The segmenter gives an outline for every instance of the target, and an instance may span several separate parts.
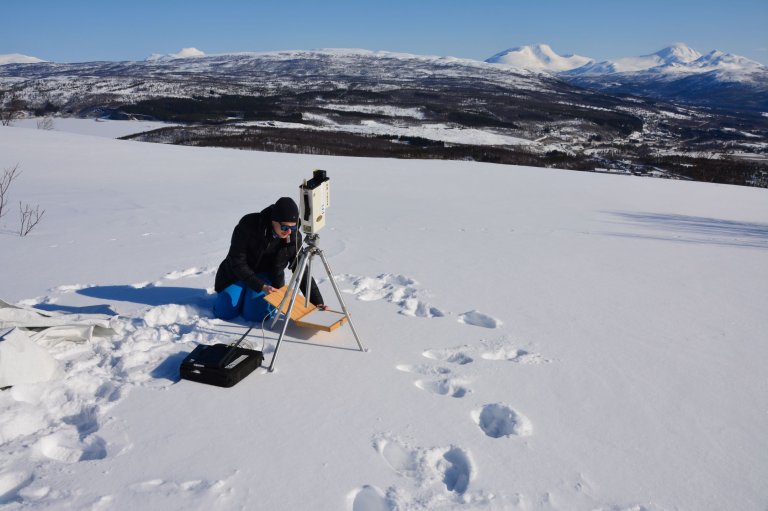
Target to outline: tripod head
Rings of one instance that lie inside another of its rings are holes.
[[[302,242],[309,246],[315,248],[320,248],[317,246],[319,243],[319,234],[315,233],[310,233],[312,234],[306,234]]]

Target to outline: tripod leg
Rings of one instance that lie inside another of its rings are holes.
[[[350,315],[334,278],[330,267],[322,251],[318,249],[318,252],[325,267],[328,276],[344,313],[348,321],[360,350],[361,351],[366,351],[363,347],[354,326]]]
[[[291,289],[293,289],[294,284],[298,287],[300,281],[298,278],[299,272],[299,268],[303,267],[305,258],[309,257],[307,248],[303,248],[300,253],[298,263],[297,262],[296,271],[292,275],[285,293],[278,307],[278,312],[272,320],[269,328],[273,328],[278,320],[284,305],[289,295]]]
[[[307,282],[305,292],[305,307],[309,308],[309,300],[311,292],[311,286],[312,282],[311,277],[312,259],[313,253],[310,253],[308,262],[307,267],[307,271],[305,277]]]
[[[278,353],[279,348],[286,331],[299,289],[299,280],[298,278],[293,287],[290,300],[286,314],[284,324],[281,332],[276,344],[274,353],[273,353],[268,372],[273,372],[275,363]],[[295,275],[302,276],[308,262],[308,257],[305,257],[301,262],[301,266],[297,268],[297,274]],[[288,291],[286,290],[286,296]]]

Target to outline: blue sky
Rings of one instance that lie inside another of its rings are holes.
[[[3,28],[0,32],[0,54],[20,53],[58,62],[77,62],[97,60],[141,60],[154,53],[174,53],[185,47],[195,47],[208,54],[233,52],[344,47],[434,55],[446,55],[483,60],[504,49],[527,44],[548,43],[560,54],[574,53],[598,59],[649,54],[675,42],[684,42],[703,53],[715,49],[742,55],[768,65],[768,0],[691,1],[687,0],[602,1],[424,0],[361,1],[319,0],[248,1],[244,0],[124,0],[3,0],[2,7]]]

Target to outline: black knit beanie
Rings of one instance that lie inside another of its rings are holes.
[[[297,205],[294,200],[288,197],[282,197],[273,205],[271,219],[277,222],[298,222],[299,214],[299,210]]]

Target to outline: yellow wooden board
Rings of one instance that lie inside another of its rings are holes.
[[[305,306],[306,302],[305,297],[299,292],[295,301],[293,310],[291,312],[291,319],[296,321],[317,308],[310,302],[308,307]],[[287,285],[281,288],[277,291],[266,295],[264,299],[278,309],[287,289]],[[286,314],[290,298],[289,296],[280,312]]]
[[[295,321],[295,324],[302,327],[331,332],[346,322],[347,318],[342,312],[327,310],[323,311],[319,310],[315,310],[310,312],[298,320]]]
[[[347,319],[343,313],[329,310],[323,311],[318,310],[311,302],[307,308],[305,297],[299,292],[295,301],[293,309],[291,312],[291,318],[297,326],[318,330],[331,332],[343,324]],[[276,308],[278,308],[287,290],[287,285],[276,291],[265,296],[265,300]],[[281,311],[284,315],[287,311],[290,297],[286,301]]]

